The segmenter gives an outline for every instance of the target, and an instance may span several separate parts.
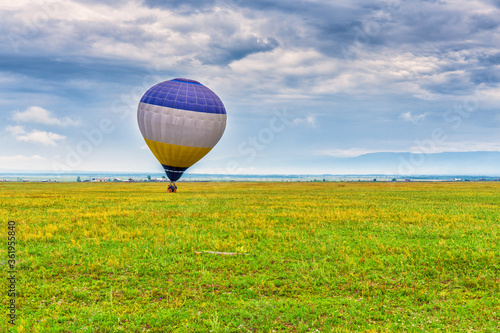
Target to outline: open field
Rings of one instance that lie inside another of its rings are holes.
[[[465,331],[500,332],[500,183],[179,183],[179,194],[166,194],[167,184],[155,183],[58,183],[0,183],[0,210],[2,225],[1,261],[6,259],[7,221],[17,220],[18,318],[12,332],[270,332],[416,331]],[[4,310],[8,303],[6,279],[2,279],[0,293]],[[243,255],[223,256],[200,251],[238,252]],[[7,328],[7,320],[1,320],[0,332]],[[4,261],[2,268],[6,277],[7,268]]]

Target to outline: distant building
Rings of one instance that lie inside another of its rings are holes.
[[[96,182],[106,182],[111,181],[110,178],[103,178],[99,179],[93,178],[93,180],[91,181]]]

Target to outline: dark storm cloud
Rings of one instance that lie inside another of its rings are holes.
[[[146,0],[143,4],[148,7],[166,10],[175,10],[181,15],[190,15],[199,10],[209,10],[216,6],[233,9],[239,11],[243,10],[246,16],[253,19],[267,18],[269,23],[265,28],[271,30],[274,34],[267,39],[270,40],[288,41],[289,45],[315,48],[327,54],[334,56],[343,56],[339,46],[343,43],[351,43],[357,39],[357,27],[363,28],[362,18],[384,6],[368,1],[357,2],[357,5],[341,6],[329,3],[323,3],[304,1],[267,0],[245,1],[241,0],[231,1],[205,1],[199,0],[177,1]],[[215,54],[208,56],[202,55],[199,59],[208,64],[214,64],[218,62],[223,65],[231,61],[240,59],[245,56],[256,52],[267,51],[276,47],[276,42],[264,43],[246,38],[241,40],[235,40],[235,47],[228,47],[222,44],[229,44],[229,42],[213,42],[211,51]],[[194,20],[191,27],[179,27],[180,30],[197,28],[203,28],[196,25],[198,21]],[[305,28],[308,32],[306,36],[302,36],[297,30]],[[377,38],[372,38],[372,43],[379,43]],[[226,33],[231,35],[232,31],[226,27]],[[295,22],[300,22],[300,26],[293,26]],[[224,25],[224,21],[218,24]]]
[[[309,4],[286,2],[254,1],[240,5],[255,8],[271,9],[299,17],[303,20],[304,26],[311,28],[311,33],[305,38],[296,40],[297,45],[312,47],[331,57],[345,57],[345,48],[352,46],[361,46],[366,49],[376,51],[382,47],[404,48],[411,52],[419,53],[430,48],[439,53],[466,49],[480,45],[490,46],[491,42],[480,34],[497,29],[500,25],[500,16],[493,14],[472,14],[468,11],[441,1],[412,1],[374,4],[370,2],[359,2],[354,6],[344,7],[328,3],[317,3]],[[303,5],[302,11],[295,8]]]
[[[498,69],[498,65],[500,65],[500,53],[495,53],[486,56],[482,56],[478,57],[478,61],[479,65],[478,68],[472,69],[470,72],[471,80],[475,85],[483,84],[487,86],[494,86],[500,83],[500,69]]]
[[[470,81],[476,85],[483,84],[487,86],[494,86],[500,83],[500,70],[492,67],[490,68],[486,67],[481,69],[473,70],[470,73]]]
[[[279,47],[283,49],[313,49],[331,58],[345,60],[350,56],[357,58],[352,46],[375,55],[384,48],[398,52],[406,52],[440,59],[446,52],[458,52],[480,45],[488,47],[489,41],[480,34],[499,28],[500,22],[498,15],[484,13],[472,15],[467,11],[441,1],[418,1],[392,2],[355,1],[347,3],[308,1],[262,0],[249,1],[237,0],[191,0],[183,1],[163,0],[145,0],[142,6],[160,11],[175,11],[181,17],[189,17],[193,20],[180,20],[166,24],[167,29],[152,33],[151,24],[162,25],[155,13],[118,23],[108,20],[97,22],[81,20],[61,23],[52,20],[47,23],[48,29],[41,29],[33,41],[45,39],[62,43],[67,53],[90,50],[97,39],[100,47],[108,40],[110,45],[118,43],[146,49],[152,45],[164,42],[174,46],[178,54],[190,57],[175,60],[180,64],[189,64],[190,59],[195,59],[206,65],[224,66],[253,54],[271,51]],[[73,75],[92,76],[98,78],[102,74],[104,80],[115,71],[121,78],[127,70],[120,71],[121,65],[106,66],[101,70],[83,70],[85,64],[75,60],[51,60],[57,57],[50,54],[50,48],[37,47],[36,53],[47,53],[40,58],[36,57],[29,45],[24,45],[23,54],[34,56],[22,70],[41,76],[44,70],[34,64],[37,58],[45,68],[57,68],[56,72],[49,72],[46,77],[60,77]],[[496,60],[495,56],[478,60],[475,54],[462,55],[465,65],[449,61],[442,61],[435,73],[460,70],[471,71],[470,64],[475,63],[476,71]],[[460,91],[481,78],[477,71],[473,76],[466,75],[462,78],[451,76],[446,88],[440,89],[435,84],[427,84],[427,88],[433,91]],[[260,26],[252,27],[255,34],[246,33],[238,21],[227,19],[230,15],[212,15],[211,10],[217,6],[241,14],[247,19],[259,21]],[[204,33],[209,39],[200,46],[190,42],[190,34]],[[124,66],[135,71],[145,64],[132,61]],[[106,0],[99,2],[112,6],[116,0]],[[1,63],[9,61],[2,57]],[[201,15],[198,10],[207,11]],[[62,52],[62,59],[68,59]],[[61,29],[69,34],[60,33]],[[19,63],[19,59],[10,60]]]
[[[146,32],[141,25],[154,23],[158,20],[152,16],[151,16],[136,20],[130,21],[120,25],[111,23],[79,22],[74,23],[71,28],[75,42],[90,45],[98,38],[105,38],[114,42],[120,42],[135,45],[142,45],[155,39],[150,33]]]
[[[140,67],[129,62],[122,62],[116,61],[112,63],[103,59],[87,58],[72,58],[69,60],[61,60],[60,58],[25,56],[20,56],[0,55],[0,72],[11,73],[24,76],[28,78],[42,79],[48,81],[63,81],[79,79],[79,80],[112,81],[132,79],[136,77],[144,74],[145,70]]]
[[[273,38],[261,39],[254,36],[249,36],[245,38],[240,38],[233,40],[227,40],[209,44],[210,52],[203,54],[198,57],[200,61],[206,64],[226,65],[234,61],[242,59],[251,54],[271,51],[278,46],[278,42]]]
[[[229,1],[227,2],[242,7],[262,11],[275,11],[298,15],[321,18],[325,18],[333,16],[338,16],[336,14],[360,12],[367,10],[379,10],[383,5],[375,3],[372,1],[354,1],[347,5],[338,5],[331,2],[296,1],[282,0],[257,0],[253,1],[239,0]]]
[[[246,1],[239,0],[231,2],[232,5],[251,10],[248,16],[262,14],[274,21],[287,22],[287,18],[295,18],[289,22],[301,22],[299,29],[306,30],[306,34],[290,34],[288,29],[286,35],[273,35],[279,40],[288,41],[295,46],[314,48],[328,56],[344,59],[346,48],[360,45],[364,48],[375,51],[383,47],[405,47],[411,52],[420,52],[422,47],[428,47],[432,43],[443,43],[439,46],[444,51],[463,49],[486,42],[481,38],[470,38],[472,35],[497,28],[500,23],[500,16],[487,14],[472,15],[467,11],[442,1],[382,2],[378,3],[361,1],[351,3],[347,6],[330,2],[284,1],[272,1],[268,0]]]
[[[170,10],[184,9],[186,10],[190,9],[191,10],[203,10],[212,7],[216,4],[217,0],[185,0],[181,1],[175,0],[146,0],[142,3],[146,6],[152,8],[158,8]]]
[[[430,47],[441,53],[458,49],[465,49],[480,45],[488,46],[489,40],[480,34],[497,28],[500,23],[500,16],[492,14],[473,14],[469,11],[445,2],[424,3],[416,1],[414,2],[404,2],[393,12],[387,11],[390,15],[390,20],[382,23],[381,33],[384,37],[385,45],[393,47],[404,46],[410,49],[414,46],[416,50]]]
[[[131,0],[126,1],[122,0],[73,0],[74,2],[81,3],[85,5],[92,4],[96,4],[101,5],[103,4],[114,7],[119,7],[128,3]]]
[[[482,31],[486,30],[486,31],[495,29],[499,27],[500,23],[500,19],[498,16],[494,15],[475,15],[471,17],[471,19],[473,25],[472,29],[475,29],[475,31]]]
[[[376,52],[383,47],[404,48],[409,52],[420,53],[431,48],[437,49],[435,43],[439,43],[439,53],[463,50],[488,43],[479,35],[483,32],[497,29],[500,24],[500,16],[492,14],[471,15],[468,11],[443,1],[420,1],[388,2],[356,1],[347,3],[273,0],[236,1],[204,1],[200,0],[174,1],[146,0],[143,5],[166,10],[174,10],[183,9],[181,15],[188,15],[199,9],[208,10],[216,5],[241,11],[249,18],[268,18],[268,23],[262,28],[269,32],[268,41],[278,41],[282,47],[305,47],[315,49],[329,57],[344,59],[355,54],[349,54],[349,48],[361,46],[368,51]],[[256,38],[240,37],[240,39],[215,40],[210,43],[208,51],[196,57],[205,64],[213,64],[226,65],[232,61],[241,59],[253,53],[273,50],[278,44],[273,42],[267,43]],[[219,32],[231,36],[233,32],[228,26]],[[194,20],[191,29],[200,29]]]
[[[183,1],[171,0],[146,0],[142,3],[149,8],[156,8],[168,10],[186,9],[193,10],[197,10],[208,9],[216,6],[246,8],[254,10],[267,12],[271,11],[275,11],[296,14],[302,12],[307,9],[318,8],[323,7],[313,3],[309,3],[302,1],[285,1],[279,0],[275,1],[259,0],[254,1],[232,0],[187,0]]]
[[[491,3],[498,8],[500,8],[500,0],[491,0]]]
[[[464,95],[468,94],[471,90],[475,88],[475,85],[471,82],[468,74],[463,75],[459,74],[452,73],[447,75],[445,79],[437,83],[431,84],[422,84],[422,87],[426,90],[437,94],[448,95]]]
[[[496,53],[487,56],[481,57],[479,59],[481,62],[490,65],[500,65],[500,53]]]

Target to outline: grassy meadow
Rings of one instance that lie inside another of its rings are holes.
[[[27,332],[334,332],[366,331],[413,332],[500,332],[500,183],[349,183],[335,182],[313,183],[178,183],[179,193],[167,194],[167,183],[0,183],[0,211],[2,227],[1,266],[7,277],[7,222],[17,220],[18,318],[15,326],[9,325],[5,316],[0,323],[0,331]],[[0,291],[4,313],[9,302],[7,280],[3,277]],[[235,252],[239,255],[219,255],[202,251]]]

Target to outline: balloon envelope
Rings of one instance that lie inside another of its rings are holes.
[[[184,171],[205,156],[217,143],[222,136],[226,125],[226,111],[222,102],[218,96],[208,88],[197,81],[186,79],[177,78],[172,80],[159,83],[149,89],[140,100],[137,113],[139,128],[148,146],[161,164],[170,180],[175,181],[181,177]]]

